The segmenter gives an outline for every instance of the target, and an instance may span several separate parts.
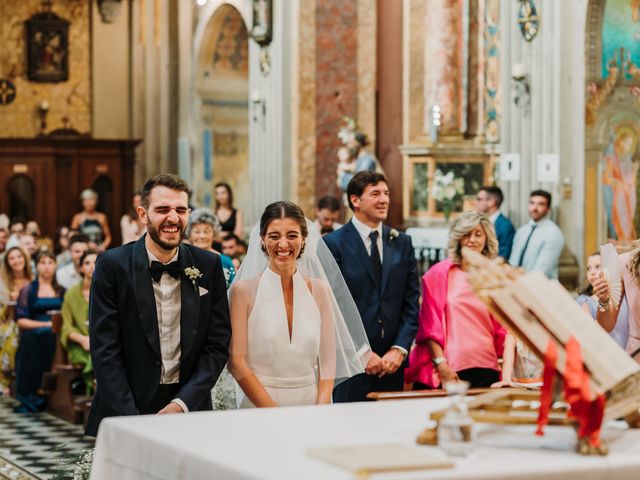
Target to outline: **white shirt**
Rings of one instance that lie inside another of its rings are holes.
[[[495,225],[495,223],[500,214],[501,213],[499,209],[492,214],[488,217],[491,222],[491,223]]]
[[[62,287],[67,290],[71,287],[81,282],[83,277],[76,271],[75,264],[71,262],[58,269],[56,273],[56,279],[58,283]]]
[[[383,260],[383,250],[382,227],[382,221],[376,228],[372,228],[359,221],[354,214],[351,220],[364,243],[366,249],[369,256],[371,255],[371,249],[372,241],[370,235],[373,230],[378,232],[377,243],[381,264]],[[405,357],[408,354],[407,350],[400,346],[395,345],[390,348],[399,350]]]
[[[181,350],[180,339],[181,327],[180,323],[181,307],[181,289],[180,278],[175,279],[165,271],[157,283],[152,279],[156,307],[162,362],[160,384],[174,384],[179,382]],[[181,399],[174,399],[173,402],[177,403],[186,413],[188,409]],[[149,265],[154,261],[159,261],[148,248]],[[168,263],[178,260],[178,250],[173,258]]]
[[[369,256],[371,255],[371,246],[372,242],[370,237],[371,231],[377,231],[378,233],[377,244],[381,262],[382,264],[383,258],[383,251],[382,228],[382,223],[379,223],[376,228],[372,228],[359,221],[354,215],[352,218],[352,222],[362,239],[364,243],[366,249]]]

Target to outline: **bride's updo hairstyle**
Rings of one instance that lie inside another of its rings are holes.
[[[289,218],[296,221],[300,227],[301,233],[303,240],[306,240],[308,233],[308,229],[306,219],[302,210],[299,206],[292,202],[286,201],[278,201],[268,205],[265,209],[260,219],[260,237],[265,237],[269,225],[273,220]],[[304,251],[306,242],[303,241],[302,247],[297,258],[301,257]],[[263,243],[261,247],[264,253],[268,254]]]

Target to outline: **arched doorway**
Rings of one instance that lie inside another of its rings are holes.
[[[245,21],[239,10],[225,2],[214,10],[207,22],[197,49],[195,80],[195,159],[193,173],[196,193],[195,204],[214,207],[214,184],[221,181],[229,183],[233,187],[236,206],[242,209],[248,208],[251,183],[249,169],[249,114],[248,110],[249,92],[249,35]]]

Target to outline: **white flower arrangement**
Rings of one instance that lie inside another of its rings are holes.
[[[195,291],[197,292],[198,290],[198,285],[197,280],[203,276],[203,275],[199,270],[199,269],[194,266],[190,267],[184,268],[184,272],[187,277],[191,280]]]
[[[449,171],[446,175],[442,173],[442,171],[438,169],[435,173],[431,190],[431,195],[436,201],[443,202],[452,201],[456,199],[456,197],[464,194],[464,189],[465,183],[463,178],[455,176],[453,171]]]
[[[448,219],[455,201],[465,193],[465,183],[463,177],[456,177],[453,171],[449,171],[447,174],[443,174],[441,170],[437,169],[435,173],[430,191],[430,195],[437,201],[443,203],[443,207],[445,218]]]

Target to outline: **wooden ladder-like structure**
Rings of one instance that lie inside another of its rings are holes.
[[[522,341],[542,360],[551,342],[555,345],[557,353],[556,369],[560,380],[564,379],[567,355],[565,346],[572,336],[580,345],[584,370],[589,378],[589,391],[593,398],[603,393],[606,400],[603,421],[625,418],[631,427],[640,427],[640,366],[578,305],[570,294],[555,280],[549,280],[540,272],[525,273],[506,264],[501,259],[491,260],[478,253],[465,248],[462,253],[467,263],[470,282],[475,291],[497,320]],[[502,424],[536,424],[541,397],[540,392],[517,389],[500,389],[473,398],[468,405],[469,413],[475,421]],[[549,413],[549,424],[578,426],[577,421],[569,415],[569,406],[556,401]],[[578,438],[578,452],[585,454],[606,454],[609,448],[603,443],[595,448],[586,438]],[[418,444],[433,444],[437,442],[437,428],[428,428],[418,438]],[[445,409],[431,413],[431,419],[437,422],[443,417]],[[560,400],[559,392],[556,388],[554,400]]]

